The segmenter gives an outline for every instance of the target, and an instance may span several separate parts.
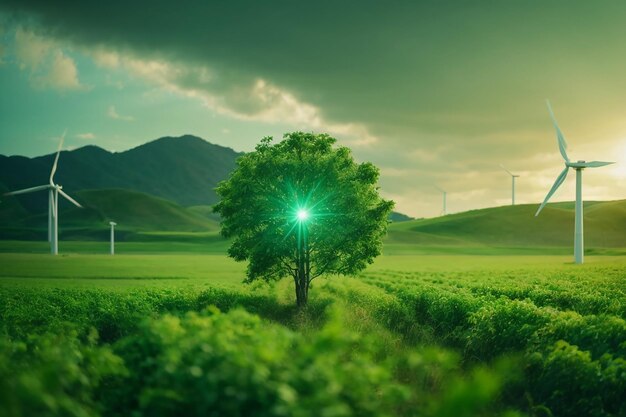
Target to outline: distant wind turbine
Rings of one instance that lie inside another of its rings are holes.
[[[500,167],[510,175],[512,180],[512,205],[515,205],[515,179],[519,177],[519,175],[516,175],[507,170],[501,163],[500,166]]]
[[[82,209],[82,206],[62,190],[62,186],[54,183],[54,176],[56,172],[60,153],[66,133],[65,131],[60,139],[58,150],[56,154],[49,179],[49,184],[34,187],[6,193],[3,195],[17,195],[46,190],[49,192],[48,227],[48,239],[51,245],[51,252],[54,256],[58,254],[58,199],[59,194],[76,206]]]
[[[110,223],[109,221],[110,227],[110,254],[113,255],[115,254],[115,240],[114,236],[115,230],[115,226],[118,224],[112,221]]]
[[[436,189],[438,189],[441,193],[442,191],[443,199],[443,205],[441,215],[444,215],[444,217],[447,213],[447,192],[438,186],[436,185],[434,185]]]
[[[588,162],[581,160],[575,162],[571,162],[566,152],[567,148],[567,143],[558,125],[549,101],[547,101],[548,108],[554,126],[556,131],[559,150],[565,162],[565,167],[558,177],[542,203],[535,214],[536,217],[541,211],[558,188],[565,180],[570,168],[576,169],[576,192],[575,215],[575,238],[574,249],[575,263],[580,264],[584,263],[583,214],[582,183],[582,170],[586,168],[593,168],[605,166],[615,162],[592,161]]]

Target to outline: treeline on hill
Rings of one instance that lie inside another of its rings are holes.
[[[361,279],[323,280],[305,311],[280,301],[290,291],[285,282],[273,287],[258,286],[239,289],[213,287],[199,292],[171,287],[126,291],[12,288],[0,288],[0,316],[4,332],[0,342],[0,416],[58,415],[81,416],[265,415],[270,416],[394,416],[398,415],[457,416],[535,415],[540,416],[624,416],[626,412],[626,308],[619,267],[523,275],[487,274],[483,271],[458,274],[380,272],[362,275]]]

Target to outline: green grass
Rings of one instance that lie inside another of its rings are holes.
[[[125,254],[140,253],[148,254],[177,253],[218,254],[224,255],[228,246],[228,242],[220,239],[209,238],[207,241],[198,243],[198,240],[188,241],[167,241],[146,239],[146,241],[124,242],[115,242],[116,253],[121,255]],[[61,241],[59,243],[59,252],[61,256],[65,254],[108,254],[110,251],[110,245],[108,241]],[[14,241],[6,240],[0,242],[0,253],[33,253],[48,254],[50,251],[50,244],[45,241]]]
[[[190,253],[170,253],[101,255],[78,253],[71,253],[53,257],[46,253],[0,253],[0,284],[29,286],[48,285],[62,287],[66,285],[92,287],[104,287],[117,289],[154,286],[205,286],[215,284],[240,287],[245,276],[245,263],[238,263],[222,254]],[[626,268],[626,258],[607,256],[589,257],[585,265],[574,265],[569,256],[509,255],[494,256],[482,255],[459,255],[441,254],[437,255],[384,255],[376,259],[363,275],[392,272],[404,274],[408,272],[445,274],[467,272],[537,271],[543,274],[547,271],[569,271],[576,275],[601,266]]]
[[[55,257],[45,254],[0,254],[0,264],[4,265],[0,273],[0,285],[49,286],[57,287],[76,286],[87,288],[106,288],[118,290],[140,287],[152,287],[161,288],[170,286],[193,287],[199,288],[214,285],[240,286],[245,274],[245,265],[221,255],[160,254],[156,255],[98,255],[72,254]]]

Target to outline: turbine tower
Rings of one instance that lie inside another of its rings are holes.
[[[109,221],[110,227],[110,254],[113,255],[115,254],[115,234],[114,236],[115,230],[115,226],[118,224],[112,221],[110,223]]]
[[[58,200],[59,194],[76,206],[82,209],[82,206],[62,190],[62,186],[54,183],[54,177],[57,167],[60,153],[65,135],[65,131],[60,140],[59,145],[52,168],[48,184],[20,190],[6,193],[4,195],[6,196],[11,195],[28,194],[26,193],[48,190],[48,240],[50,243],[52,255],[58,255]]]
[[[501,163],[500,166],[500,167],[510,175],[512,180],[512,205],[515,205],[515,179],[519,177],[519,175],[516,175],[507,170]]]
[[[615,162],[592,161],[588,162],[581,160],[575,162],[571,162],[566,152],[567,148],[567,143],[557,123],[549,101],[547,101],[548,109],[554,126],[556,131],[559,150],[565,162],[565,167],[558,177],[534,216],[538,215],[558,188],[565,180],[570,168],[576,169],[576,191],[575,214],[575,234],[574,251],[575,263],[580,264],[584,263],[584,247],[583,224],[583,210],[582,187],[582,171],[586,168],[593,168],[605,166]]]
[[[435,188],[441,192],[442,192],[443,198],[442,202],[443,202],[442,210],[441,215],[445,216],[447,213],[447,192],[441,188],[439,186],[435,185]]]

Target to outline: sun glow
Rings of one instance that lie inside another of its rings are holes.
[[[302,221],[306,221],[309,217],[309,213],[307,210],[303,209],[299,209],[297,212],[297,219],[302,222]]]
[[[621,179],[626,179],[626,142],[622,142],[615,150],[614,156],[612,160],[617,162],[614,165],[610,167],[612,174]]]

